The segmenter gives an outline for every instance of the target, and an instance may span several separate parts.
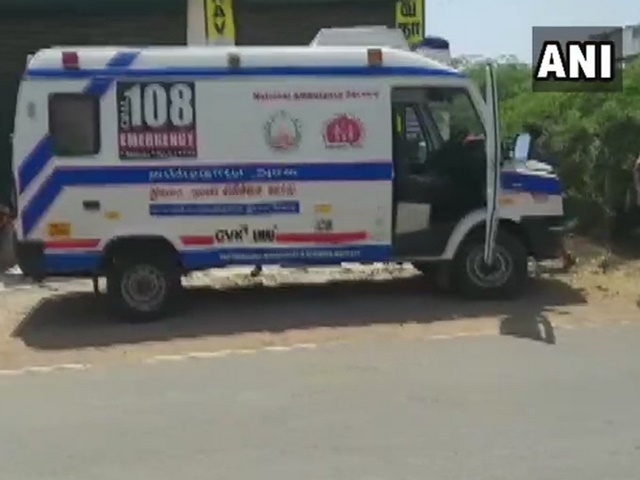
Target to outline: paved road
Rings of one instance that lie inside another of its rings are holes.
[[[610,480],[637,479],[640,466],[640,325],[628,325],[556,332],[557,345],[506,336],[338,345],[311,351],[265,352],[252,355],[149,365],[103,367],[88,371],[19,376],[0,379],[0,469],[2,480],[216,479],[357,480],[371,479]]]

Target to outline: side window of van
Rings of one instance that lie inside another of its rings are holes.
[[[48,104],[49,120],[49,134],[52,140],[54,155],[65,157],[72,157],[96,155],[100,150],[100,114],[99,110],[100,106],[99,100],[95,96],[78,93],[56,93],[50,95]]]

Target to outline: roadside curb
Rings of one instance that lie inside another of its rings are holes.
[[[246,355],[253,355],[265,352],[280,353],[309,350],[349,343],[348,341],[334,341],[321,344],[309,343],[303,343],[279,346],[275,345],[252,349],[226,349],[215,351],[190,352],[179,354],[171,354],[157,355],[142,359],[135,363],[144,364],[172,363],[188,360],[201,360]],[[30,366],[14,369],[0,369],[0,378],[31,374],[39,374],[68,371],[85,371],[100,365],[80,363],[66,363],[47,366]],[[424,337],[418,340],[425,341],[450,340],[460,338],[496,336],[496,331],[478,331],[474,332],[463,332],[449,335],[443,334],[435,334]],[[553,325],[554,329],[561,330],[569,330],[595,328],[607,326],[599,323],[585,323],[578,326],[574,325]],[[621,320],[612,325],[628,325],[636,322],[629,320]]]
[[[302,344],[296,344],[288,346],[270,346],[254,349],[246,349],[224,350],[209,352],[191,352],[183,354],[169,355],[157,355],[143,360],[143,363],[152,364],[163,362],[171,362],[192,359],[224,358],[229,356],[248,355],[264,352],[287,352],[297,350],[304,350],[317,349],[319,345],[311,343],[306,343]]]
[[[90,364],[58,364],[57,365],[45,366],[32,366],[15,369],[0,370],[0,377],[5,376],[13,376],[25,374],[48,373],[56,371],[75,371],[86,370],[92,367]]]

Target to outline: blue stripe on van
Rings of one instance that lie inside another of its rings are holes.
[[[562,186],[558,177],[543,176],[510,171],[503,171],[501,174],[501,188],[507,190],[512,190],[537,194],[558,195],[562,195]]]
[[[244,67],[237,68],[217,67],[171,67],[130,69],[123,66],[109,66],[104,68],[69,70],[58,68],[32,68],[27,70],[26,75],[32,78],[77,79],[91,78],[97,76],[106,77],[111,79],[137,77],[167,77],[171,76],[209,78],[213,77],[244,76],[305,76],[322,77],[345,76],[366,77],[411,76],[442,76],[464,78],[464,74],[448,69],[407,66],[401,67],[385,66],[294,66]]]
[[[185,184],[194,183],[228,183],[258,181],[263,182],[296,181],[390,181],[393,177],[393,167],[390,161],[362,163],[330,163],[296,164],[284,166],[280,164],[251,165],[243,166],[234,165],[198,166],[131,166],[58,168],[52,174],[20,212],[25,237],[33,230],[65,187],[101,185],[149,185],[159,183]],[[536,176],[515,172],[501,172],[501,184],[503,189],[515,190],[552,195],[558,195],[562,193],[560,182],[557,178]]]
[[[41,139],[27,156],[20,164],[18,171],[19,194],[21,194],[28,188],[39,172],[45,168],[51,160],[53,155],[53,148],[51,138],[47,132]],[[104,96],[114,82],[113,78],[96,77],[91,80],[84,89],[83,93],[100,97]],[[139,54],[139,51],[127,51],[117,53],[107,64],[107,70],[110,68],[116,68],[121,69],[129,67],[135,60]]]
[[[21,218],[25,237],[31,233],[65,187],[102,185],[121,186],[161,184],[226,183],[248,182],[315,181],[389,181],[393,178],[393,167],[390,160],[352,163],[335,163],[291,164],[284,166],[282,164],[238,165],[139,166],[92,167],[58,168],[43,183],[39,189],[21,211]]]
[[[282,247],[262,248],[250,247],[207,250],[183,251],[179,252],[182,263],[188,270],[194,270],[221,267],[232,265],[278,264],[291,266],[298,265],[335,265],[345,262],[387,262],[392,256],[392,245],[366,245],[351,245],[324,247],[304,247],[298,248]],[[45,253],[44,265],[46,273],[50,275],[71,274],[79,272],[92,272],[99,268],[102,257],[102,251],[93,252],[61,253]]]

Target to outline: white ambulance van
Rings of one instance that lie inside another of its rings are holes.
[[[19,90],[13,142],[13,161],[19,197],[17,254],[22,272],[38,280],[50,276],[106,277],[108,302],[122,315],[139,321],[163,316],[179,297],[181,276],[190,271],[235,265],[338,265],[344,262],[410,262],[425,272],[436,266],[449,272],[454,286],[472,297],[507,298],[521,291],[527,277],[527,257],[554,258],[560,240],[548,225],[563,214],[559,178],[541,171],[501,170],[493,71],[489,68],[487,104],[469,79],[451,68],[403,49],[361,46],[247,47],[152,47],[148,48],[82,47],[51,48],[38,51],[30,61]],[[446,137],[431,112],[430,105],[449,106]],[[405,127],[408,114],[418,119],[420,128],[409,135]]]

